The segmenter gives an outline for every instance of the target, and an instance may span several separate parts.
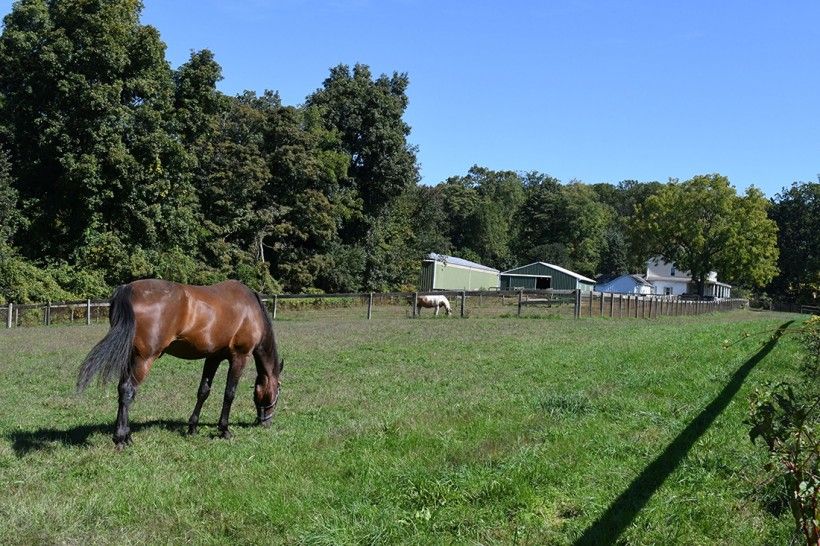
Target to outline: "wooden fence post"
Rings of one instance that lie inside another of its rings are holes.
[[[517,312],[517,316],[521,317],[522,309],[523,289],[519,289],[518,297]]]
[[[413,298],[412,315],[414,319],[417,315],[418,311],[417,312],[418,298],[418,292],[414,292],[413,294]]]
[[[461,292],[460,313],[460,317],[463,318],[465,317],[465,307],[466,295],[466,291],[462,290]]]
[[[274,302],[272,314],[272,319],[275,320],[277,315],[278,305],[278,295],[274,294]]]
[[[574,318],[579,320],[581,311],[581,293],[580,289],[576,289],[574,297],[575,301],[574,302]]]
[[[86,305],[86,325],[90,325],[91,323],[91,300],[87,298]]]
[[[51,301],[49,300],[46,305],[45,309],[44,310],[44,323],[46,326],[50,325],[51,305]]]
[[[13,305],[10,301],[8,304],[7,311],[7,328],[11,328],[12,327]]]
[[[370,292],[369,295],[367,313],[367,319],[370,320],[372,319],[372,314],[373,300],[374,296],[373,292]]]
[[[592,290],[588,293],[590,293],[589,302],[589,313],[590,319],[593,315],[593,306],[594,294],[594,290]]]
[[[610,293],[610,310],[609,314],[610,318],[613,318],[614,314],[614,303],[615,295],[614,293]]]

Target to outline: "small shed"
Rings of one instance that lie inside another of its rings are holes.
[[[602,292],[628,294],[639,294],[643,295],[652,294],[653,290],[653,285],[640,275],[630,274],[626,274],[618,276],[612,276],[604,278],[599,278],[598,282],[595,287],[595,291]]]
[[[429,253],[422,262],[419,284],[419,291],[448,290],[482,290],[499,289],[499,270],[461,258],[433,253]]]
[[[543,262],[535,262],[527,265],[522,266],[500,273],[500,285],[502,290],[509,290],[521,288],[528,289],[549,289],[572,290],[579,289],[584,292],[592,291],[595,285],[594,280],[559,266]]]

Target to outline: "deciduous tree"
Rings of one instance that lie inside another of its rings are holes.
[[[787,295],[792,299],[814,303],[820,296],[820,181],[795,183],[788,189],[784,189],[774,197],[769,216],[777,223],[780,254],[778,262],[780,273],[772,282],[772,290]]]
[[[689,271],[700,295],[704,294],[705,281],[711,271],[717,271],[719,276],[735,283],[763,286],[777,273],[776,224],[767,217],[768,203],[760,191],[752,187],[742,196],[738,196],[726,177],[715,174],[695,177],[685,182],[672,181],[637,207],[631,223],[634,240],[641,241],[645,253],[659,256],[679,269]]]
[[[23,251],[30,257],[44,260],[74,256],[79,249],[108,233],[127,248],[175,245],[190,251],[196,244],[196,196],[190,181],[190,159],[172,131],[173,83],[170,68],[164,57],[165,48],[156,29],[139,23],[141,4],[138,0],[59,0],[21,0],[5,19],[0,45],[0,125],[7,127],[7,145],[12,157],[12,174],[23,201],[30,204],[26,214],[33,220],[21,238]]]

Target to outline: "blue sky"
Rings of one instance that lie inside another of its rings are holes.
[[[796,180],[816,180],[820,169],[820,2],[700,1],[590,1],[298,0],[144,0],[143,22],[157,27],[168,47],[167,57],[174,68],[186,60],[192,50],[212,49],[225,74],[219,88],[230,95],[245,90],[278,89],[285,104],[298,105],[324,81],[330,67],[340,64],[367,63],[374,73],[408,72],[410,105],[405,118],[412,128],[410,142],[417,146],[423,183],[434,184],[479,164],[493,169],[536,170],[566,181],[615,182],[626,179],[659,180],[720,172],[741,191],[753,183],[771,196]],[[12,2],[0,0],[0,14],[8,13]]]

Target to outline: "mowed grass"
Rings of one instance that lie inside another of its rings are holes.
[[[271,429],[253,427],[252,364],[242,379],[232,414],[233,440],[214,438],[225,379],[224,364],[203,413],[199,435],[184,435],[201,373],[201,363],[163,357],[155,365],[131,409],[134,444],[122,453],[115,452],[111,438],[116,407],[116,386],[92,387],[81,396],[74,393],[75,374],[85,354],[107,331],[103,325],[0,330],[0,544],[66,543],[73,544],[147,543],[314,544],[395,543],[430,544],[554,544],[618,542],[626,544],[785,544],[791,536],[790,515],[767,513],[755,493],[764,450],[750,443],[744,420],[749,390],[765,381],[794,377],[800,349],[793,335],[772,339],[772,332],[797,316],[739,311],[707,316],[652,319],[527,320],[514,318],[324,319],[280,320],[275,324],[285,361],[282,396]],[[741,341],[723,348],[724,339]]]

